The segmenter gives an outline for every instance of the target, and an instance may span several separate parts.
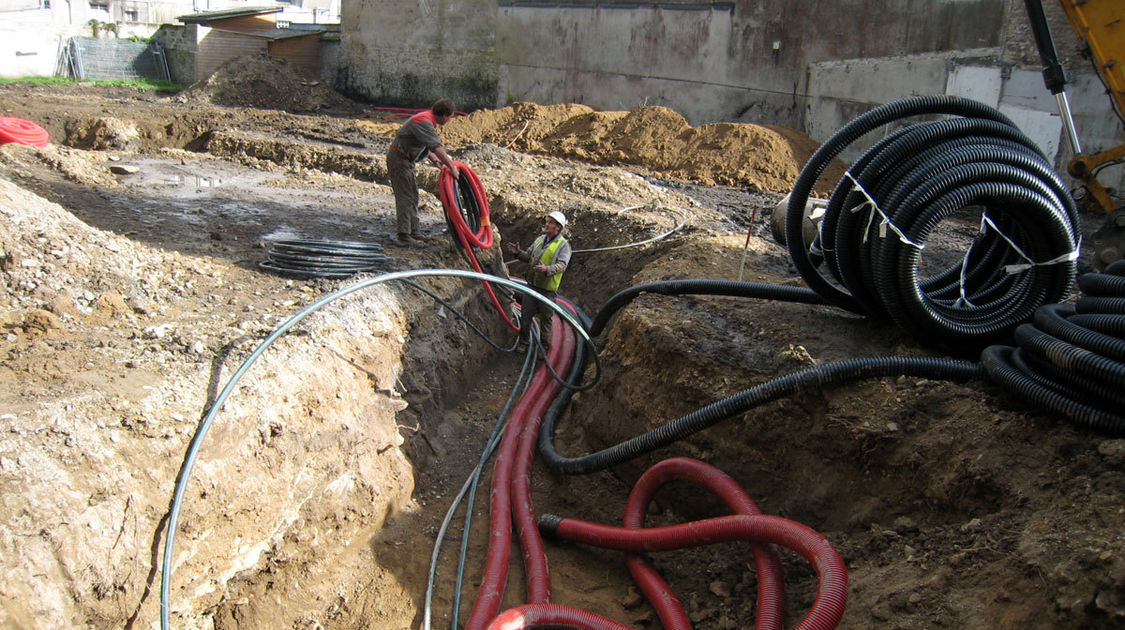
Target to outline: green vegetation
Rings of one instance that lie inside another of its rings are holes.
[[[91,19],[88,23],[91,28],[91,33],[94,38],[98,38],[102,29],[103,29],[107,32],[112,32],[116,38],[118,35],[118,27],[117,23],[107,23],[101,22],[95,19]]]
[[[32,77],[8,78],[0,78],[0,84],[21,83],[30,83],[40,85],[68,85],[91,84],[101,86],[117,86],[130,87],[142,91],[159,91],[178,92],[184,89],[183,85],[172,81],[146,79],[98,80],[81,80],[57,76],[36,76]]]

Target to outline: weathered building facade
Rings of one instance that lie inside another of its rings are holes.
[[[681,0],[346,0],[342,8],[339,71],[331,80],[344,92],[385,104],[419,106],[448,95],[464,109],[501,106],[516,101],[583,103],[598,109],[619,110],[661,104],[682,113],[692,124],[733,121],[783,125],[804,130],[819,141],[871,106],[916,94],[957,94],[983,100],[1009,114],[1052,155],[1060,150],[1061,125],[1052,96],[1044,87],[1022,0],[732,0],[704,2]],[[1087,62],[1078,58],[1076,38],[1053,0],[1044,0],[1058,46],[1072,80],[1071,96],[1080,132],[1091,150],[1125,142],[1120,126]]]

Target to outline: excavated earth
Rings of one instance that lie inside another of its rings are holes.
[[[451,625],[461,512],[444,539],[429,617],[425,607],[430,557],[450,503],[476,465],[520,371],[522,356],[506,351],[513,338],[477,281],[438,274],[470,265],[449,243],[432,167],[420,167],[428,245],[392,247],[393,204],[382,155],[399,118],[268,68],[245,65],[176,95],[89,86],[0,85],[0,114],[34,120],[51,132],[50,146],[0,145],[0,625],[6,628],[159,628],[162,566],[176,482],[205,416],[210,418],[179,505],[167,603],[173,628],[413,628]],[[648,466],[674,455],[704,460],[731,475],[767,513],[798,521],[824,534],[846,561],[851,585],[841,628],[1119,628],[1125,625],[1125,442],[1030,408],[993,384],[899,377],[829,387],[778,400],[609,470],[571,477],[533,466],[532,494],[536,512],[620,524],[629,487]],[[802,286],[784,250],[770,238],[769,214],[816,145],[791,130],[749,125],[690,126],[662,107],[620,113],[519,103],[455,119],[441,131],[450,150],[479,174],[503,239],[529,243],[547,209],[563,208],[577,252],[561,291],[592,316],[618,290],[657,279],[708,278]],[[737,392],[812,365],[864,356],[940,355],[893,326],[830,308],[759,299],[642,296],[623,309],[597,341],[601,369],[593,386],[576,394],[558,427],[557,448],[571,457],[613,445]],[[651,555],[699,630],[750,627],[755,617],[757,579],[748,545],[733,543]],[[620,553],[548,542],[553,601],[600,614],[635,628],[661,627],[631,581]],[[361,241],[384,247],[383,268],[347,278],[296,277],[260,267],[277,237]],[[647,521],[665,525],[724,513],[704,491],[677,482],[660,491]],[[463,623],[472,604],[487,549],[489,463],[475,506],[459,615]],[[816,597],[817,575],[806,559],[784,550],[788,628],[797,623]],[[525,601],[519,550],[514,551],[505,608]],[[409,284],[379,280],[384,271],[435,270]]]

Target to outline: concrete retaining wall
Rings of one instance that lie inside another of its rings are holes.
[[[357,0],[342,6],[341,69],[334,81],[335,87],[343,92],[386,105],[427,106],[440,97],[451,97],[461,109],[492,107],[497,103],[498,64],[494,44],[497,22],[497,7],[493,0]]]
[[[693,125],[722,121],[779,124],[803,130],[822,141],[853,117],[881,103],[916,94],[961,94],[995,104],[1018,121],[1062,167],[1069,156],[1059,136],[1060,125],[1054,102],[1039,78],[1039,65],[1022,0],[837,0],[831,3],[794,0],[744,0],[700,2],[669,0],[604,1],[594,0],[463,0],[358,0],[343,6],[340,66],[333,83],[344,92],[387,105],[425,106],[440,96],[450,96],[464,109],[501,106],[519,100],[545,104],[575,102],[606,110],[624,110],[646,105],[663,105],[679,111]],[[1076,38],[1054,2],[1044,1],[1058,47],[1071,79],[1069,89],[1085,151],[1125,143],[1125,135],[1089,65],[1078,56]],[[1125,169],[1106,169],[1102,181],[1111,186],[1125,185]]]

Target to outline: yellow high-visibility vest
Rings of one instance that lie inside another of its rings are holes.
[[[538,272],[533,272],[532,277],[532,285],[550,291],[557,291],[561,283],[563,273],[548,275],[542,274]],[[562,245],[566,243],[566,239],[560,236],[548,245],[541,255],[539,261],[542,264],[548,266],[552,265],[558,250]],[[546,236],[541,234],[532,245],[532,251],[541,247]]]

